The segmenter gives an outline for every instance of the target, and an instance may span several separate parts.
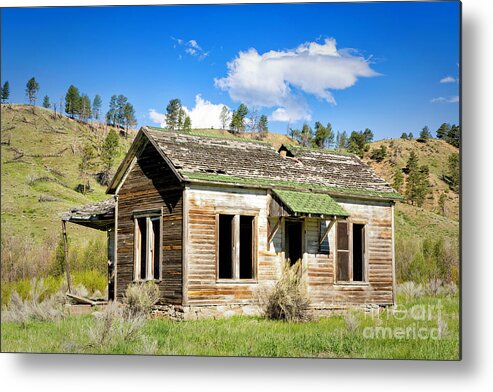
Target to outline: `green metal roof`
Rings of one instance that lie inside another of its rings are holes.
[[[341,206],[330,196],[326,194],[307,192],[302,192],[274,189],[273,190],[274,194],[277,195],[284,205],[295,214],[308,214],[332,216],[349,216],[348,212]]]

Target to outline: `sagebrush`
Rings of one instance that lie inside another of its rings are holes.
[[[310,303],[302,277],[301,270],[301,262],[291,266],[287,263],[285,264],[281,278],[276,283],[272,289],[259,293],[259,300],[265,317],[272,320],[279,320],[299,322],[300,321],[306,321],[310,319],[309,309]]]

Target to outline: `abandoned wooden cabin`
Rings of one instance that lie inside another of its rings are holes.
[[[394,226],[394,204],[400,197],[387,182],[379,177],[355,155],[286,145],[277,150],[267,143],[233,138],[220,138],[147,127],[142,127],[106,192],[115,196],[109,201],[70,212],[64,220],[108,231],[109,287],[110,299],[122,300],[128,285],[133,282],[154,281],[160,288],[162,308],[184,318],[206,317],[255,312],[258,288],[274,284],[279,279],[285,262],[294,263],[301,259],[302,273],[314,311],[357,305],[389,305],[395,303]]]

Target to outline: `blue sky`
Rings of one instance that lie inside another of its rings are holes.
[[[25,84],[34,75],[41,87],[38,97],[38,105],[46,93],[54,101],[64,94],[71,83],[92,98],[96,94],[102,95],[104,112],[112,94],[124,94],[135,107],[139,125],[160,123],[169,99],[179,97],[190,113],[194,127],[217,125],[217,114],[223,104],[234,110],[241,101],[269,116],[271,130],[285,134],[288,125],[300,128],[304,122],[331,122],[335,131],[372,129],[376,138],[399,137],[401,133],[411,131],[416,135],[425,124],[434,130],[443,122],[458,123],[459,119],[459,2],[388,3],[352,3],[250,5],[38,8],[26,9],[2,9],[2,82],[9,80],[12,102],[26,103]]]

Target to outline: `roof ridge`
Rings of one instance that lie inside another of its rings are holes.
[[[280,148],[284,146],[285,147],[289,150],[290,149],[300,149],[308,151],[318,152],[322,154],[331,154],[348,156],[352,156],[357,157],[357,155],[356,154],[345,151],[338,151],[335,149],[331,149],[305,146],[292,144],[282,144]]]
[[[157,127],[151,126],[144,126],[148,129],[152,131],[158,131],[171,133],[175,133],[178,135],[188,135],[196,137],[200,137],[214,139],[218,139],[231,140],[240,142],[244,142],[258,144],[262,144],[272,146],[272,143],[267,141],[251,139],[237,136],[233,135],[229,136],[230,135],[221,135],[209,134],[206,132],[196,132],[192,131],[172,130],[174,131],[164,128]]]

